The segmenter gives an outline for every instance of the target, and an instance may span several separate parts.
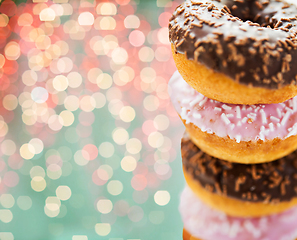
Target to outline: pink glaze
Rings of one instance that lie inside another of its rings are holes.
[[[297,237],[297,209],[296,207],[280,214],[257,218],[241,218],[228,216],[225,214],[216,210],[212,209],[206,205],[191,191],[189,187],[187,187],[182,191],[179,209],[184,223],[184,227],[192,236],[205,240],[284,240],[295,240]]]
[[[232,104],[226,104],[208,98],[199,93],[189,86],[183,79],[180,74],[176,71],[169,82],[169,90],[172,102],[175,108],[181,117],[187,124],[192,123],[203,131],[211,134],[214,133],[220,137],[230,137],[238,142],[242,141],[259,140],[270,140],[276,138],[285,138],[297,134],[297,96],[283,103],[275,104],[246,105]]]

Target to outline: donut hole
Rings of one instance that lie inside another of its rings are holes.
[[[255,24],[259,24],[259,26],[264,27],[273,28],[271,29],[282,27],[283,23],[283,22],[278,20],[274,17],[279,9],[274,8],[268,9],[267,8],[268,4],[269,6],[269,1],[265,1],[261,3],[257,1],[252,0],[248,0],[240,2],[226,0],[225,3],[228,8],[233,16],[238,18],[245,22],[247,21],[251,22]]]
[[[282,21],[279,21],[273,16],[278,12],[274,11],[267,14],[263,14],[263,12],[260,13],[260,12],[255,15],[254,18],[253,22],[257,23],[262,27],[269,27],[273,29],[279,27],[281,27],[283,25]]]
[[[241,2],[229,1],[225,1],[226,6],[228,7],[231,13],[234,17],[237,17],[243,21],[249,21],[253,22],[254,20],[253,16],[252,15],[250,6],[250,2],[246,1]]]

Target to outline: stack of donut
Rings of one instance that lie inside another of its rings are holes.
[[[169,24],[169,34],[173,55],[178,71],[174,73],[169,83],[169,88],[172,102],[186,128],[181,147],[184,174],[187,184],[181,196],[180,210],[184,223],[184,240],[253,240],[296,240],[297,234],[297,79],[297,7],[282,0],[187,0],[174,11]]]

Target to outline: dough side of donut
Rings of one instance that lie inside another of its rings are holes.
[[[186,181],[188,185],[197,196],[205,203],[209,206],[213,208],[223,212],[230,216],[239,217],[260,217],[280,213],[292,207],[297,205],[297,198],[293,198],[291,201],[286,202],[282,202],[274,204],[270,203],[254,202],[242,201],[234,199],[221,195],[209,192],[201,186],[199,182],[192,178],[192,177],[183,167],[184,176]]]
[[[285,86],[279,89],[268,89],[257,87],[250,87],[236,82],[226,75],[215,71],[206,67],[206,66],[195,61],[187,59],[185,55],[180,53],[177,53],[173,44],[171,44],[173,57],[177,68],[184,80],[196,90],[205,96],[212,99],[225,103],[250,105],[255,104],[264,104],[281,103],[297,95],[297,86],[293,85],[293,84]]]
[[[193,236],[189,233],[188,233],[186,229],[183,229],[183,240],[201,240],[203,239],[199,239]]]
[[[288,138],[284,139],[274,138],[276,139],[263,141],[262,140],[256,141],[242,141],[238,143],[234,140],[226,137],[224,138],[220,137],[215,134],[211,134],[204,132],[199,128],[192,123],[186,124],[185,120],[182,119],[190,138],[196,146],[197,146],[204,152],[214,157],[222,159],[227,161],[245,164],[252,164],[268,162],[281,158],[289,154],[297,149],[297,135],[292,136]]]

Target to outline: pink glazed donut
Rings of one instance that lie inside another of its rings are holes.
[[[179,209],[181,214],[184,225],[184,240],[213,240],[217,239],[222,240],[293,240],[297,238],[297,209],[296,207],[279,214],[256,218],[243,218],[227,216],[226,214],[213,209],[206,205],[191,191],[189,187],[186,187],[181,194]]]
[[[269,162],[282,157],[292,152],[297,149],[297,96],[282,103],[272,104],[244,105],[223,103],[207,98],[195,90],[183,80],[182,76],[176,71],[169,82],[169,91],[171,98],[173,104],[184,124],[191,139],[201,150],[212,156],[229,161],[248,164],[257,163]]]

